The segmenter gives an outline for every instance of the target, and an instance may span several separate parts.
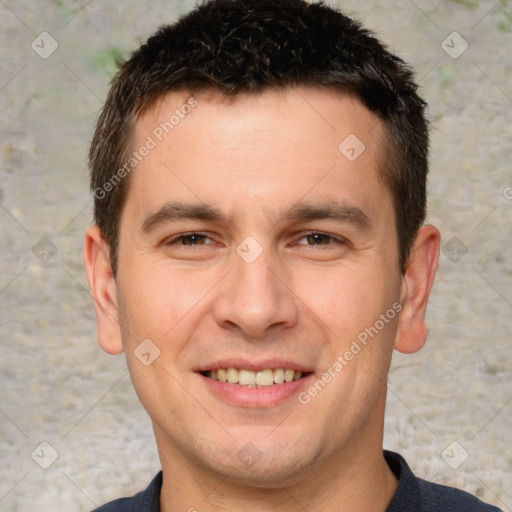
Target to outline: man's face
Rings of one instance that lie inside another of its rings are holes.
[[[399,271],[395,218],[390,194],[378,177],[385,159],[382,123],[356,100],[335,91],[300,88],[238,96],[231,102],[214,93],[196,95],[197,105],[166,134],[157,128],[188,100],[186,94],[170,93],[135,123],[133,149],[147,145],[149,135],[156,144],[134,169],[121,220],[116,294],[123,344],[135,389],[153,422],[160,454],[199,468],[260,486],[274,486],[276,481],[292,480],[318,464],[339,464],[339,457],[381,447],[385,384],[396,328],[396,318],[388,312],[400,301],[402,279]],[[246,372],[228,371],[228,378],[256,379],[264,385],[252,387],[218,380],[229,367]],[[284,369],[304,372],[301,379],[282,383]]]

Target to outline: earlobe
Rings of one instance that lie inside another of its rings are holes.
[[[94,300],[97,322],[97,331],[98,341],[103,350],[110,354],[120,354],[123,350],[120,327],[118,320],[117,297],[117,288],[110,264],[108,245],[104,239],[99,228],[91,225],[86,231],[83,250],[83,256],[88,283]]]
[[[425,317],[428,300],[433,283],[439,259],[440,239],[440,233],[434,226],[426,225],[419,230],[412,248],[408,267],[402,279],[401,299],[402,309],[399,316],[397,334],[395,341],[394,348],[402,353],[412,353],[421,349],[426,341],[426,332]]]

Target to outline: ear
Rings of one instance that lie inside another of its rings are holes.
[[[103,350],[110,354],[120,354],[123,350],[120,325],[118,321],[117,288],[110,264],[109,247],[97,226],[90,226],[86,231],[83,250],[83,256],[88,283],[94,300],[97,322],[97,331],[98,341]]]
[[[399,316],[397,334],[395,339],[394,348],[400,352],[407,353],[412,353],[421,349],[426,341],[426,332],[425,317],[428,300],[433,283],[438,263],[441,237],[439,232],[434,226],[428,225],[422,227],[418,232],[412,248],[408,266],[402,279],[401,298],[402,309]]]

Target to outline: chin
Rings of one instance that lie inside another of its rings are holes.
[[[298,446],[296,442],[290,440],[286,446],[278,446],[269,443],[267,438],[267,443],[260,443],[257,449],[255,444],[248,442],[241,448],[235,451],[229,450],[230,454],[225,456],[220,456],[217,450],[211,460],[205,461],[212,471],[229,479],[231,483],[258,489],[277,489],[296,484],[308,477],[313,470],[314,464],[320,457],[319,447],[307,446]]]
[[[268,466],[265,461],[262,459],[252,467],[240,468],[239,464],[226,468],[227,472],[224,474],[232,484],[236,484],[246,487],[251,487],[257,489],[281,489],[299,483],[309,476],[310,463],[303,460],[297,465],[294,461],[286,460],[282,461],[278,464]]]

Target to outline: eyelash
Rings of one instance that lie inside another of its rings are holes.
[[[330,245],[334,242],[338,244],[344,245],[348,242],[345,239],[336,237],[332,235],[323,232],[317,231],[310,231],[303,234],[302,235],[299,240],[301,240],[310,236],[318,235],[319,236],[326,237],[330,240],[330,244],[299,244],[302,245],[307,245],[315,247],[321,245]],[[174,237],[165,242],[166,246],[176,245],[180,243],[179,242],[191,237],[196,236],[212,239],[204,233],[198,232],[191,232],[189,233],[182,234]],[[198,247],[194,244],[192,245],[188,245],[188,247]],[[183,246],[187,246],[186,244],[182,244]],[[209,244],[201,244],[204,245],[211,245]]]

